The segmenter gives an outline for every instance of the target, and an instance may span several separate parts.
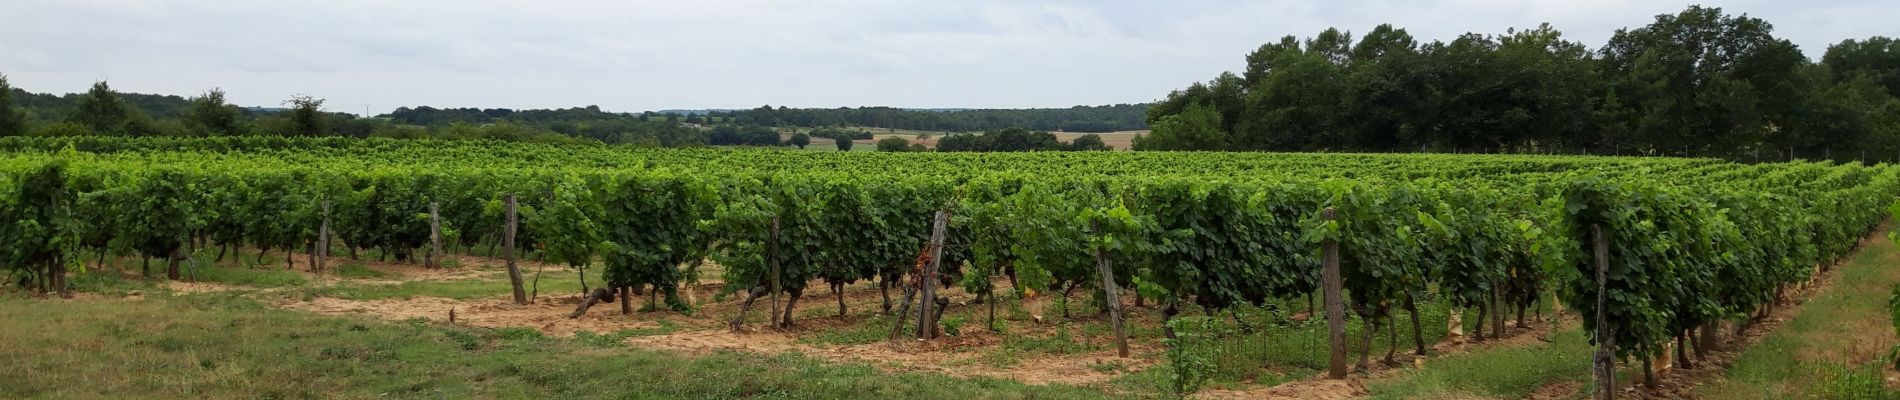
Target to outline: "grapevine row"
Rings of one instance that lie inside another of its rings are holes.
[[[1808,163],[1741,165],[1710,160],[1594,157],[1270,154],[1254,153],[871,154],[657,149],[503,143],[261,138],[4,138],[0,148],[0,261],[25,282],[52,284],[87,256],[136,255],[174,261],[200,247],[293,250],[313,246],[323,219],[349,249],[380,248],[402,260],[429,241],[428,206],[438,204],[445,236],[462,246],[479,246],[500,233],[502,197],[515,194],[521,204],[522,228],[516,243],[556,263],[600,268],[610,288],[652,287],[674,308],[687,309],[672,288],[695,279],[701,261],[723,264],[729,289],[759,296],[770,278],[767,255],[779,248],[780,279],[794,304],[812,281],[838,288],[863,280],[893,283],[909,272],[937,210],[954,215],[943,260],[947,280],[983,297],[995,294],[994,277],[1005,276],[1022,293],[1098,289],[1096,249],[1107,249],[1117,286],[1163,304],[1168,316],[1187,303],[1211,309],[1310,296],[1319,289],[1321,243],[1336,242],[1351,312],[1377,327],[1432,295],[1495,321],[1551,292],[1588,316],[1597,310],[1590,228],[1601,227],[1610,242],[1607,312],[1620,356],[1649,358],[1699,327],[1761,308],[1783,287],[1807,280],[1817,267],[1842,257],[1877,224],[1900,185],[1900,171],[1883,165]]]

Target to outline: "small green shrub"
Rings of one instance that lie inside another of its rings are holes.
[[[1883,383],[1883,374],[1876,368],[1862,368],[1836,367],[1822,388],[1822,398],[1840,400],[1883,400],[1900,399],[1900,393],[1886,388]]]
[[[960,336],[961,328],[967,320],[963,317],[959,316],[954,316],[950,317],[947,317],[940,322],[944,333],[950,336]]]
[[[1219,347],[1212,345],[1212,341],[1217,339],[1218,323],[1211,317],[1184,317],[1169,321],[1168,325],[1176,332],[1176,338],[1163,340],[1167,347],[1166,358],[1170,374],[1170,390],[1178,397],[1185,398],[1199,390],[1212,376],[1216,366],[1215,361],[1219,356]]]

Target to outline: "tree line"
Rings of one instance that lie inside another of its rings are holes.
[[[285,101],[282,108],[239,107],[228,102],[224,91],[215,88],[192,97],[115,92],[107,82],[96,82],[87,92],[60,96],[32,93],[12,87],[0,74],[0,136],[277,136],[323,136],[456,139],[482,139],[545,142],[575,142],[590,139],[611,143],[651,143],[657,145],[682,145],[691,140],[691,128],[663,126],[631,126],[607,120],[568,124],[526,124],[507,121],[485,124],[453,123],[430,126],[405,124],[385,118],[361,118],[355,115],[324,110],[324,99],[299,94]]]
[[[836,108],[832,109],[772,107],[768,105],[748,110],[708,112],[708,117],[729,118],[740,123],[773,126],[818,127],[856,126],[894,130],[910,130],[956,132],[969,132],[1019,128],[1035,131],[1107,132],[1148,129],[1146,114],[1149,104],[1117,104],[1100,106],[1076,106],[1067,108],[1011,109],[970,109],[926,110],[880,107]]]
[[[621,115],[641,121],[672,121],[698,125],[729,124],[808,128],[843,128],[847,127],[953,132],[970,132],[1016,128],[1041,131],[1104,132],[1147,129],[1146,114],[1148,104],[1119,104],[1099,106],[1076,106],[1067,108],[1017,109],[909,109],[888,107],[792,108],[768,105],[746,110],[678,110]],[[394,120],[415,125],[437,125],[455,122],[482,123],[505,120],[518,121],[553,122],[563,120],[584,119],[581,111],[599,113],[598,108],[555,110],[528,110],[457,108],[403,107],[385,115]]]
[[[1801,158],[1900,160],[1900,45],[1890,38],[1849,39],[1830,46],[1818,62],[1810,61],[1795,44],[1772,35],[1772,25],[1758,18],[1725,14],[1720,8],[1692,6],[1678,13],[1658,15],[1650,25],[1617,30],[1604,46],[1592,50],[1548,25],[1496,34],[1467,33],[1449,41],[1420,42],[1403,29],[1383,24],[1360,36],[1332,28],[1303,40],[1290,35],[1247,54],[1245,69],[1175,91],[1149,109],[1147,119],[1154,132],[1135,141],[1137,150],[1198,150],[1499,152],[1700,156],[1763,160]]]
[[[871,125],[895,126],[899,129],[940,129],[960,131],[983,127],[991,131],[1027,132],[1022,126],[1064,126],[1066,110],[1030,110],[902,111],[862,120],[815,118],[803,110],[764,107],[749,111],[717,111],[705,114],[665,113],[620,113],[601,110],[598,106],[525,110],[461,108],[405,107],[371,118],[323,110],[324,99],[300,95],[285,101],[282,108],[239,107],[228,103],[222,90],[213,89],[193,97],[116,92],[105,82],[97,82],[85,93],[58,95],[30,93],[13,87],[0,74],[0,136],[228,136],[251,135],[377,137],[405,139],[481,139],[559,143],[588,141],[667,147],[724,146],[807,146],[813,138],[834,140],[841,149],[850,149],[849,141],[872,139]],[[1074,115],[1113,112],[1139,122],[1146,106],[1074,107]],[[887,121],[916,120],[897,116],[927,114],[947,118],[934,121],[979,120],[983,123],[892,124]],[[1035,146],[985,151],[1068,150],[1069,143],[1054,147]],[[782,140],[776,127],[791,128],[793,137]],[[1053,135],[1038,129],[1038,133],[1053,141]],[[1005,114],[1029,117],[996,117]]]

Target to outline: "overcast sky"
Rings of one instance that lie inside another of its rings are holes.
[[[165,1],[0,0],[0,70],[17,86],[34,92],[78,92],[100,79],[123,91],[188,95],[221,86],[240,105],[276,105],[296,93],[325,98],[331,111],[381,113],[399,106],[542,108],[594,105],[617,111],[693,108],[750,108],[765,104],[805,107],[865,106],[1021,108],[1147,102],[1185,85],[1242,67],[1244,53],[1284,35],[1309,36],[1329,26],[1361,33],[1380,23],[1395,23],[1423,41],[1449,39],[1463,32],[1493,33],[1550,22],[1570,38],[1597,48],[1618,28],[1648,24],[1656,14],[1676,12],[1691,3],[1607,0],[1290,1],[967,1],[823,0],[789,1],[491,1],[487,0]],[[1895,0],[1711,1],[1703,4],[1766,19],[1813,59],[1839,39],[1900,34],[1891,22],[1900,9]]]

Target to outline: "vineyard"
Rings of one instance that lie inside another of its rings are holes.
[[[373,252],[400,261],[434,266],[451,251],[478,251],[513,262],[520,257],[569,267],[580,275],[579,316],[588,305],[619,300],[622,314],[638,296],[650,296],[649,307],[690,314],[707,306],[679,289],[711,281],[743,305],[718,327],[735,331],[789,329],[801,322],[793,310],[824,285],[845,316],[847,287],[867,282],[879,292],[876,313],[887,337],[935,337],[1044,321],[1001,321],[996,304],[1049,297],[1095,304],[1121,332],[1123,319],[1152,321],[1158,335],[1115,333],[1141,349],[1184,347],[1236,309],[1318,317],[1356,334],[1336,329],[1316,349],[1355,352],[1357,367],[1368,368],[1373,335],[1408,325],[1410,352],[1427,353],[1421,308],[1453,310],[1477,323],[1471,337],[1499,336],[1556,300],[1579,319],[1591,343],[1607,343],[1621,365],[1681,354],[1705,327],[1757,313],[1849,252],[1881,222],[1900,189],[1900,168],[1821,162],[1739,164],[1709,159],[1554,156],[1114,152],[1044,153],[881,153],[644,149],[619,146],[324,138],[5,138],[0,143],[0,262],[18,285],[64,294],[67,274],[122,257],[157,262],[171,280],[188,280],[213,253],[301,255],[318,271],[322,256]],[[1176,350],[1148,356],[1166,361],[1177,390],[1191,391],[1196,369]],[[957,291],[977,320],[945,330],[945,308],[958,307],[932,291]],[[1335,361],[1297,365],[1343,377]],[[1230,317],[1245,330],[1270,330]],[[764,327],[747,313],[767,313]]]

